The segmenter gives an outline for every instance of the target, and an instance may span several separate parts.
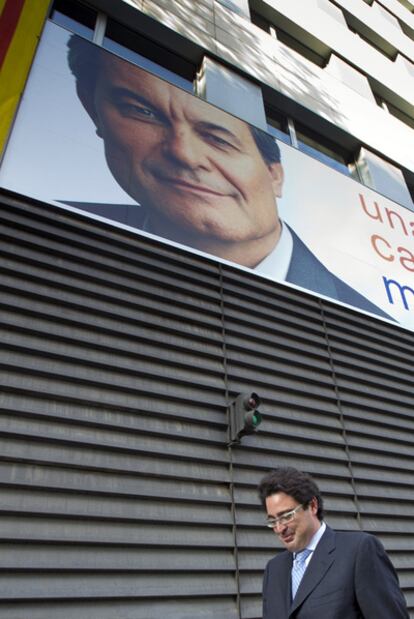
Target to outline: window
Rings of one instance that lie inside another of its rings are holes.
[[[269,33],[270,31],[271,25],[269,21],[253,10],[250,10],[251,22],[258,27],[263,30]]]
[[[267,131],[272,135],[278,139],[290,145],[292,142],[289,130],[288,119],[281,114],[277,111],[271,108],[267,108],[266,111]]]
[[[255,25],[269,33],[274,33],[276,39],[303,57],[315,64],[321,67],[325,66],[328,59],[321,55],[278,26],[273,24],[254,11],[251,11],[251,20]]]
[[[328,140],[322,136],[303,126],[296,122],[295,127],[296,137],[299,149],[338,171],[349,176],[352,174],[348,165],[353,159],[353,155],[347,152],[340,146]]]
[[[386,103],[387,108],[389,113],[397,118],[402,122],[410,127],[414,129],[414,118],[410,116],[390,103]]]
[[[266,112],[267,128],[268,132],[279,140],[291,145],[336,170],[348,176],[353,176],[356,180],[360,180],[353,166],[354,162],[354,156],[352,152],[298,122],[284,115],[279,111],[270,106],[266,106]]]
[[[375,98],[377,102],[377,104],[390,114],[397,118],[402,122],[408,126],[414,129],[414,117],[409,115],[405,112],[401,110],[391,103],[379,95],[375,94]]]
[[[103,47],[129,60],[135,64],[188,91],[193,92],[193,80],[196,73],[196,68],[193,64],[146,38],[111,19],[108,19],[107,26],[103,43]]]
[[[98,12],[82,2],[75,2],[71,0],[55,0],[50,16],[51,20],[63,27],[90,40],[94,40],[95,28],[101,34],[95,42],[110,51],[157,75],[179,87],[191,92],[193,91],[193,82],[196,72],[196,66],[190,62],[151,40],[142,36],[130,29]]]
[[[327,63],[327,59],[317,53],[294,37],[288,33],[284,31],[279,28],[276,28],[276,32],[277,40],[279,41],[308,60],[320,67],[324,67]]]
[[[97,12],[86,5],[74,2],[70,0],[56,0],[53,5],[50,17],[54,22],[83,37],[92,40],[97,17]]]
[[[360,23],[356,20],[345,14],[345,15],[349,30],[384,56],[390,60],[395,61],[398,52],[390,43],[372,31],[366,28],[365,25]]]
[[[399,0],[400,3],[411,13],[413,13],[414,11],[414,7],[413,3],[409,0]]]

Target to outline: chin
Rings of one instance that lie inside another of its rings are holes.
[[[176,220],[173,222],[175,227],[183,231],[183,237],[187,234],[189,239],[193,238],[201,240],[231,243],[238,243],[246,240],[246,236],[237,231],[215,221],[205,221],[203,222],[198,219],[197,221],[190,221],[186,220],[181,222]]]
[[[282,542],[286,549],[290,550],[288,551],[296,552],[298,548],[298,540],[297,542],[295,535],[291,541],[282,541]]]

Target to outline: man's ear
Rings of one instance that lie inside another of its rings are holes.
[[[83,106],[95,125],[96,129],[96,132],[99,137],[102,137],[100,131],[99,123],[98,118],[96,112],[94,100],[94,90],[89,88],[82,88],[78,83],[77,88],[77,93],[80,100]]]
[[[309,505],[311,509],[311,512],[315,514],[316,516],[318,509],[318,501],[316,497],[313,497],[310,502]]]
[[[272,178],[272,184],[274,195],[279,198],[282,197],[282,190],[284,178],[284,172],[282,164],[278,162],[273,162],[267,165]]]

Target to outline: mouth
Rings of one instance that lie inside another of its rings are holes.
[[[294,539],[294,534],[292,533],[288,533],[280,537],[281,541],[286,545],[292,543]]]
[[[193,183],[179,178],[173,177],[164,177],[158,176],[158,180],[162,182],[163,184],[168,185],[181,191],[192,193],[215,196],[223,197],[228,194],[222,192],[205,185]]]

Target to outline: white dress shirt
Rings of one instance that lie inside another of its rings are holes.
[[[282,228],[280,237],[275,248],[255,267],[255,271],[279,281],[285,281],[291,260],[293,249],[293,240],[289,228],[281,222]]]
[[[317,546],[326,529],[326,524],[322,521],[321,525],[310,541],[306,548],[312,551],[306,559],[305,563],[306,567],[307,567],[313,555],[313,553]]]

